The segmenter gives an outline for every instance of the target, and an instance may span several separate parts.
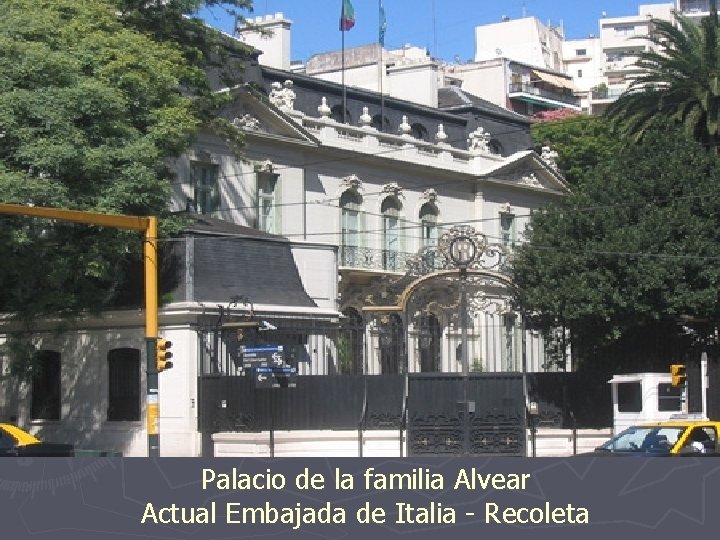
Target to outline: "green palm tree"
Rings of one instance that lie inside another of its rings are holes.
[[[657,119],[668,119],[680,125],[699,142],[717,150],[720,145],[720,48],[716,0],[711,0],[710,15],[702,19],[699,26],[681,14],[676,14],[677,24],[668,21],[654,20],[655,30],[649,39],[660,50],[641,52],[635,65],[643,69],[643,74],[636,79],[622,96],[607,109],[607,115],[621,132],[638,140]]]

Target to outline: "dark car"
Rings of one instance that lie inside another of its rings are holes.
[[[74,456],[74,449],[73,445],[68,444],[44,442],[23,430],[11,424],[0,424],[0,457],[70,457]]]

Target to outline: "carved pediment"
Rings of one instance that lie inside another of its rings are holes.
[[[547,190],[557,192],[568,192],[568,187],[565,183],[561,173],[551,163],[555,154],[547,149],[543,158],[533,151],[523,151],[508,157],[484,174],[487,179],[521,186],[536,190]]]
[[[282,106],[277,107],[282,113],[245,91],[239,90],[235,94],[234,99],[223,108],[222,116],[228,120],[234,127],[250,134],[254,134],[310,141],[313,137],[290,118],[284,115],[290,110],[291,102],[283,102]],[[281,88],[284,98],[290,99],[291,88]]]

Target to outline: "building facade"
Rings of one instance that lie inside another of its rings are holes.
[[[169,163],[177,175],[170,208],[191,220],[183,237],[173,239],[173,288],[160,313],[160,336],[173,342],[173,368],[159,375],[161,455],[208,455],[211,434],[199,428],[201,416],[221,415],[236,394],[203,396],[199,379],[252,376],[242,351],[261,344],[276,347],[291,376],[380,375],[543,372],[573,370],[562,339],[550,339],[530,328],[510,304],[511,286],[504,270],[535,209],[558,200],[568,192],[550,149],[537,153],[530,137],[528,119],[454,87],[440,88],[434,97],[435,105],[396,97],[250,61],[243,87],[218,89],[233,97],[221,114],[246,136],[241,155],[213,132],[199,133],[190,151]],[[60,332],[53,320],[40,323],[32,340],[43,368],[25,381],[11,376],[8,340],[17,329],[9,322],[4,325],[0,414],[51,440],[72,442],[79,448],[105,449],[146,456],[146,359],[142,309],[128,309],[80,319]],[[457,229],[478,240],[470,269],[455,267],[441,245]],[[223,430],[243,430],[241,417],[225,421]]]

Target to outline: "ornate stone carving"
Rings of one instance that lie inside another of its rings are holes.
[[[355,174],[351,174],[341,179],[341,185],[344,191],[350,189],[356,191],[360,189],[362,185],[362,181]]]
[[[437,193],[435,189],[433,188],[427,188],[423,193],[421,199],[427,202],[434,203],[437,201]]]
[[[541,188],[543,186],[534,173],[529,174],[524,176],[520,179],[519,183],[525,185],[533,187]]]
[[[557,171],[558,167],[556,162],[557,156],[558,158],[558,153],[549,146],[543,146],[541,153],[541,158],[553,169]]]
[[[266,160],[255,164],[254,167],[255,172],[266,173],[273,173],[274,165],[271,160]]]
[[[249,114],[245,114],[241,117],[237,117],[232,120],[232,125],[238,128],[242,129],[253,130],[255,131],[260,129],[260,121],[256,118]]]
[[[383,185],[381,193],[384,195],[388,195],[400,198],[404,195],[402,193],[402,189],[396,182],[391,182]]]
[[[276,81],[271,84],[272,89],[269,95],[270,102],[279,108],[290,111],[294,110],[294,102],[296,98],[296,93],[292,90],[293,84],[292,80],[287,80],[282,84]]]
[[[475,153],[485,153],[489,152],[489,144],[491,137],[490,133],[486,132],[483,127],[478,127],[474,132],[470,133],[467,140],[468,146],[468,150]]]
[[[398,130],[403,137],[410,137],[410,134],[412,129],[409,123],[408,124],[408,119],[406,115],[403,115],[401,124],[399,126]]]
[[[438,144],[443,144],[447,142],[448,136],[445,132],[444,130],[444,126],[442,123],[438,125],[438,130],[436,134],[436,140]]]
[[[368,107],[363,107],[363,114],[359,117],[359,121],[360,125],[364,127],[368,127],[370,126],[372,122],[372,118],[369,114],[369,110]]]
[[[321,103],[318,107],[318,112],[322,118],[329,118],[329,117],[331,113],[331,109],[328,105],[326,96],[321,98]]]

